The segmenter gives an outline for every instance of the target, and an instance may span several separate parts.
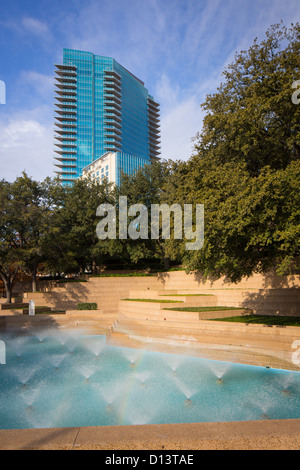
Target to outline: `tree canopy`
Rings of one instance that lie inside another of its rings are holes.
[[[248,50],[236,54],[234,62],[223,72],[224,80],[214,94],[208,95],[202,106],[207,113],[204,119],[203,130],[197,134],[195,141],[196,159],[208,157],[214,160],[220,165],[230,161],[238,163],[244,161],[250,174],[257,175],[264,166],[269,166],[274,169],[284,169],[291,161],[298,160],[300,156],[300,107],[292,103],[293,84],[300,76],[300,23],[287,28],[281,24],[273,25],[267,32],[265,39],[260,43],[256,40]]]

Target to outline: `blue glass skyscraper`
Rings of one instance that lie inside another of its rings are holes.
[[[129,174],[143,164],[158,158],[160,151],[159,139],[160,129],[159,106],[141,81],[112,58],[95,55],[91,53],[68,49],[63,49],[63,65],[56,65],[56,98],[55,137],[57,141],[56,146],[55,166],[63,185],[72,184],[74,180],[82,175],[82,169],[108,152],[115,152],[124,156],[117,161],[124,162],[124,171]]]

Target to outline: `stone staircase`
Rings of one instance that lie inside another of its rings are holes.
[[[287,276],[283,278],[271,278],[273,282],[261,275],[255,275],[236,284],[228,284],[225,279],[206,281],[195,274],[186,274],[184,271],[161,273],[156,275],[144,277],[91,277],[85,282],[79,282],[51,285],[40,280],[39,287],[43,292],[29,293],[20,293],[15,302],[28,302],[28,300],[35,300],[36,306],[48,306],[56,309],[69,310],[77,309],[77,304],[84,302],[96,302],[99,309],[107,313],[117,313],[120,299],[128,298],[130,291],[137,298],[148,298],[157,293],[164,299],[163,294],[167,292],[169,300],[173,300],[172,294],[178,295],[189,294],[208,294],[215,296],[216,304],[206,304],[221,306],[243,307],[252,309],[254,313],[266,315],[283,315],[300,316],[300,276]],[[6,299],[0,299],[1,305]],[[205,301],[209,302],[208,295]]]
[[[131,291],[127,299],[119,301],[118,316],[107,336],[109,344],[138,349],[145,349],[171,353],[185,354],[218,360],[268,366],[300,370],[291,361],[293,351],[290,347],[299,335],[299,330],[295,328],[285,328],[210,321],[214,319],[251,314],[249,309],[222,309],[215,311],[218,301],[216,295],[198,295],[193,291],[172,289],[172,291]],[[178,307],[205,307],[205,311],[190,311],[172,310]]]
[[[7,303],[0,303],[0,310],[7,314],[12,315],[22,314],[23,315],[28,315],[29,313],[29,303],[22,302],[18,301],[13,301],[15,302]],[[63,311],[56,311],[51,308],[51,307],[46,306],[42,305],[44,306],[36,306],[35,309],[35,313],[48,312],[49,314],[52,313],[56,313],[63,314],[67,312]]]
[[[116,316],[97,311],[68,311],[65,315],[57,314],[50,312],[49,314],[32,316],[24,315],[11,315],[0,317],[0,329],[8,331],[15,331],[19,334],[30,334],[31,331],[37,329],[41,330],[48,329],[57,329],[80,330],[83,334],[102,335],[107,335],[116,319]]]
[[[131,321],[126,318],[120,317],[108,334],[108,342],[113,345],[137,349],[144,349],[176,354],[184,354],[217,360],[293,370],[300,370],[299,366],[293,364],[292,359],[293,350],[290,348],[299,336],[298,328],[289,327],[283,328],[269,327],[258,325],[237,324],[231,323],[229,327],[225,323],[202,320],[197,322],[189,321],[141,321]]]
[[[138,291],[134,290],[129,292],[128,297],[119,301],[118,308],[118,314],[123,317],[147,320],[172,320],[176,318],[182,319],[183,321],[198,320],[206,318],[219,318],[237,315],[249,314],[251,310],[240,308],[238,309],[226,307],[223,311],[218,304],[217,296],[212,294],[199,294],[199,291],[189,290],[174,290],[170,291],[164,290]],[[179,310],[187,307],[204,307],[206,310],[202,312],[188,312]],[[218,311],[214,311],[213,307],[218,307]],[[211,311],[208,307],[212,307]]]
[[[25,329],[31,327],[53,325],[60,328],[84,328],[96,334],[106,334],[109,343],[134,348],[144,348],[175,353],[179,352],[228,361],[262,365],[274,364],[282,368],[294,368],[291,362],[293,341],[299,340],[299,329],[290,327],[282,328],[211,321],[215,319],[247,314],[253,309],[253,313],[275,314],[279,308],[279,313],[295,315],[299,309],[299,296],[300,286],[292,278],[286,288],[276,288],[265,291],[259,288],[261,281],[260,277],[232,286],[220,280],[210,284],[182,272],[175,272],[156,276],[138,277],[92,277],[86,282],[65,283],[45,288],[43,292],[20,294],[14,301],[15,308],[19,302],[27,305],[29,300],[35,300],[36,308],[47,306],[52,309],[66,311],[66,315],[39,315],[29,318],[12,309],[13,314],[0,319],[10,327],[17,327],[18,323]],[[77,303],[97,303],[98,311],[77,311]],[[201,311],[181,311],[181,307],[206,307]],[[6,308],[1,299],[0,308]],[[214,307],[227,307],[217,311]]]
[[[61,284],[54,287],[50,288],[45,292],[38,292],[34,293],[30,292],[23,294],[23,301],[35,300],[36,305],[46,305],[57,309],[70,310],[76,310],[78,303],[97,303],[98,309],[108,313],[117,313],[119,300],[128,296],[128,294],[133,287],[144,291],[161,288],[163,285],[158,278],[150,277],[139,277],[135,278],[125,277],[92,277],[86,282],[78,282]]]

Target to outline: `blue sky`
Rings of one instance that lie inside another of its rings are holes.
[[[0,105],[0,177],[12,181],[24,170],[35,179],[42,179],[53,174],[54,63],[62,63],[62,51],[63,47],[84,50],[114,58],[143,81],[151,94],[161,103],[161,117],[162,157],[187,160],[193,151],[192,138],[201,130],[203,115],[200,105],[208,93],[214,92],[221,81],[224,68],[233,61],[235,53],[248,48],[256,37],[262,40],[269,26],[282,20],[286,26],[299,21],[300,5],[298,0],[200,0],[0,0],[0,80],[5,80],[7,92],[5,105]]]

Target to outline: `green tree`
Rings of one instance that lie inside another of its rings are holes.
[[[104,203],[115,203],[114,194],[112,187],[106,180],[101,183],[96,180],[86,179],[77,179],[72,186],[64,189],[63,203],[57,211],[55,215],[55,229],[51,235],[51,240],[48,241],[49,253],[49,260],[48,264],[53,271],[64,272],[84,272],[86,268],[90,271],[95,271],[96,265],[100,263],[104,255],[109,252],[109,244],[104,241],[99,242],[96,232],[96,227],[99,220],[96,216],[96,211],[98,206]]]
[[[206,276],[226,276],[230,281],[235,282],[255,272],[266,272],[270,269],[275,267],[279,275],[290,273],[299,268],[300,202],[300,162],[292,162],[286,169],[276,170],[266,166],[257,177],[250,176],[245,163],[226,163],[220,167],[214,162],[202,160],[197,167],[193,166],[186,181],[185,189],[188,202],[201,203],[205,205],[205,238],[203,250],[195,252],[185,252],[184,260],[189,269],[201,271]]]
[[[2,253],[2,259],[5,259],[4,253],[11,258],[13,253],[14,262],[32,277],[32,290],[36,292],[37,284],[37,274],[42,262],[46,262],[46,254],[44,250],[45,240],[48,236],[49,231],[53,221],[53,210],[60,201],[59,194],[61,191],[61,187],[58,181],[48,178],[43,182],[36,182],[25,173],[24,173],[12,183],[2,182],[3,203],[1,213],[2,247],[9,247],[8,251],[4,249]]]
[[[259,44],[256,39],[253,45],[247,50],[236,54],[235,60],[224,72],[224,81],[214,94],[208,95],[202,106],[207,113],[204,119],[203,129],[195,138],[195,159],[208,157],[215,160],[217,164],[221,165],[227,162],[245,162],[250,174],[256,176],[264,166],[269,166],[274,169],[284,169],[292,161],[299,159],[300,155],[300,107],[292,103],[293,83],[300,75],[300,24],[298,23],[288,29],[281,24],[274,25],[267,31],[265,39]]]
[[[10,188],[10,184],[3,179],[0,183],[0,262],[0,276],[4,284],[7,302],[11,304],[12,292],[13,286],[17,275],[21,268],[20,261],[20,244],[17,235],[9,222],[11,220],[10,207],[11,195]]]
[[[156,161],[139,169],[136,173],[131,175],[123,174],[121,184],[117,191],[117,196],[127,196],[128,206],[139,204],[146,206],[148,213],[148,228],[147,239],[127,240],[122,241],[116,240],[117,246],[121,243],[128,254],[129,259],[136,264],[140,259],[155,258],[161,261],[165,269],[169,269],[171,261],[178,261],[180,257],[179,241],[174,240],[173,223],[173,215],[171,211],[170,224],[170,229],[171,239],[164,239],[160,226],[159,235],[157,239],[151,238],[151,205],[167,204],[171,206],[176,200],[176,194],[171,190],[173,178],[175,179],[176,170],[179,163],[171,161]],[[135,220],[136,216],[129,218],[129,222]]]
[[[225,80],[214,94],[208,95],[202,106],[206,113],[202,131],[195,137],[195,152],[187,165],[187,173],[181,185],[187,202],[205,205],[205,240],[203,249],[198,252],[184,253],[183,259],[189,269],[197,269],[207,276],[226,276],[232,281],[236,281],[255,272],[265,272],[274,267],[280,275],[299,269],[299,205],[300,107],[292,102],[293,82],[299,79],[300,24],[293,25],[288,29],[281,24],[273,26],[267,31],[265,39],[259,44],[256,39],[250,48],[237,54],[234,61],[224,72]]]

